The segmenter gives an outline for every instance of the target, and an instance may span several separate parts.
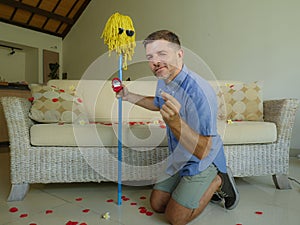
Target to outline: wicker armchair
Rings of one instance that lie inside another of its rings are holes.
[[[10,142],[11,168],[11,180],[12,186],[8,201],[15,201],[22,200],[29,189],[29,184],[38,183],[60,183],[83,182],[117,181],[117,147],[106,148],[102,147],[87,147],[83,148],[58,146],[32,146],[30,143],[30,128],[33,124],[28,115],[31,104],[27,99],[14,97],[3,97],[1,100],[8,126]],[[290,188],[287,177],[289,165],[289,151],[291,135],[298,103],[298,99],[283,99],[281,100],[272,100],[264,102],[264,120],[276,122],[278,138],[276,142],[265,144],[225,145],[225,153],[227,157],[227,164],[231,168],[234,175],[238,177],[268,175],[272,175],[277,188]],[[133,149],[125,148],[123,152],[123,162],[126,162],[122,166],[123,173],[122,180],[125,182],[152,182],[162,170],[169,150],[165,147],[157,147],[153,149],[142,148],[138,149]]]

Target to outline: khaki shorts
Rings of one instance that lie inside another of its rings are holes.
[[[212,164],[207,169],[196,175],[192,176],[186,176],[180,177],[179,173],[176,174],[159,183],[155,184],[154,189],[159,190],[166,192],[171,193],[172,197],[176,202],[185,207],[191,209],[195,209],[199,207],[199,203],[201,198],[204,194],[216,176],[218,172],[217,168]]]

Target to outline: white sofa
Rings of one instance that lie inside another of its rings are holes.
[[[31,103],[26,99],[14,97],[5,97],[1,99],[9,131],[11,162],[11,177],[12,189],[7,201],[23,200],[29,188],[29,184],[38,183],[60,183],[83,182],[117,181],[118,168],[117,151],[117,118],[117,99],[112,91],[110,81],[95,80],[50,80],[47,85],[67,89],[72,86],[76,87],[76,95],[80,97],[84,104],[84,113],[73,119],[73,123],[37,123],[29,117]],[[298,99],[265,100],[263,104],[264,114],[264,121],[241,121],[230,123],[220,121],[218,128],[224,142],[227,163],[236,177],[272,175],[277,188],[290,188],[287,176],[289,165],[289,149],[292,129],[298,104]],[[168,152],[165,130],[159,112],[152,112],[123,101],[123,150],[122,179],[125,184],[149,184],[154,182],[164,167]],[[125,83],[131,91],[147,95],[153,95],[156,87],[156,81],[130,81]]]

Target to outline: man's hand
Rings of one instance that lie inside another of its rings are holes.
[[[196,132],[182,120],[179,113],[180,111],[181,105],[174,97],[168,94],[163,91],[161,95],[165,101],[165,104],[161,107],[160,112],[165,122],[170,128],[177,139],[186,149],[200,159],[204,158],[209,154],[211,147],[212,143],[212,139],[208,136],[201,136]]]
[[[162,92],[161,95],[164,100],[165,100],[165,104],[161,107],[160,112],[164,121],[171,127],[174,126],[180,126],[181,120],[180,114],[179,114],[181,106],[181,105],[177,100],[176,98],[175,98],[171,95],[165,92]]]
[[[116,97],[118,98],[122,98],[122,100],[127,101],[128,101],[129,92],[127,87],[126,86],[122,84],[122,88],[123,86],[122,90],[116,93]]]

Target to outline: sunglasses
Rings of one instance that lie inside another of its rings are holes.
[[[134,35],[134,31],[132,30],[126,30],[125,33],[126,31],[126,35],[130,37]],[[119,33],[117,34],[121,35],[124,31],[124,29],[123,28],[119,28]]]

